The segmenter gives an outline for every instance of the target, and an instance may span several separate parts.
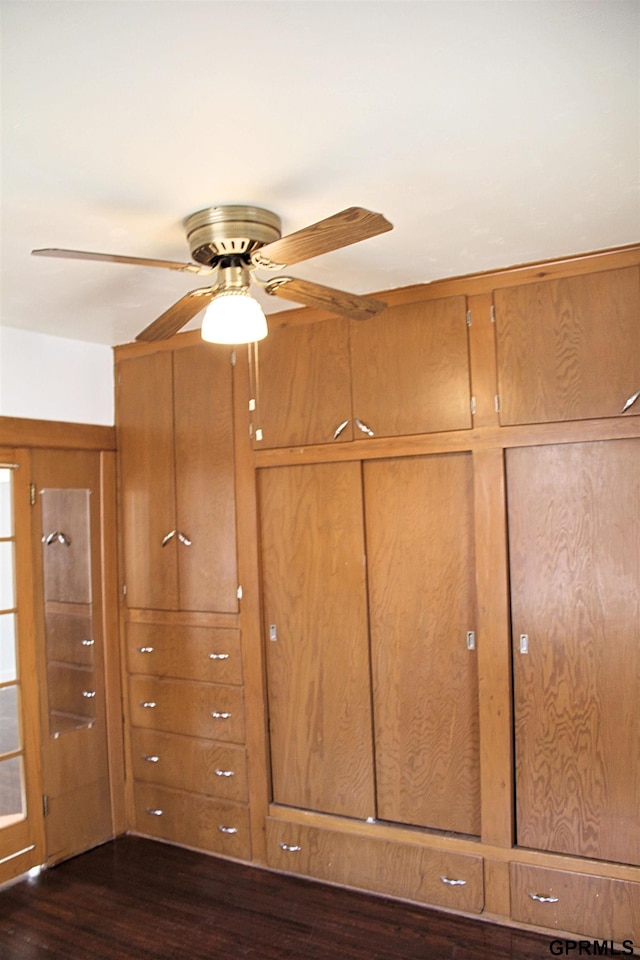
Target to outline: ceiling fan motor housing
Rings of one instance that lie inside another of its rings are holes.
[[[278,240],[281,236],[281,220],[276,214],[263,208],[241,205],[225,205],[206,208],[191,215],[185,219],[184,223],[193,261],[214,267],[222,258],[235,257],[248,258],[251,253],[260,246]]]

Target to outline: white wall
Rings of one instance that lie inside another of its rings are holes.
[[[105,425],[114,425],[113,351],[109,346],[66,339],[0,326],[0,415]]]

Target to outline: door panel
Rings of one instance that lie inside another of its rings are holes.
[[[475,630],[474,548],[473,529],[473,484],[471,454],[460,454],[366,462],[364,467],[377,775],[378,816],[383,819],[472,834],[479,834],[479,770],[477,666],[475,650],[468,648],[467,632]]]
[[[34,525],[35,576],[40,657],[43,791],[47,799],[45,824],[47,863],[74,855],[111,837],[113,833],[110,801],[106,711],[104,634],[102,602],[103,580],[101,537],[101,479],[100,454],[95,452],[42,450],[33,452],[32,467],[37,492]]]
[[[285,804],[359,818],[375,815],[370,687],[360,465],[355,463],[279,467],[259,472],[261,542],[268,677],[269,716],[274,801]]]
[[[162,546],[163,541],[175,527],[175,491],[173,435],[172,355],[167,351],[122,361],[117,367],[118,389],[118,444],[120,456],[120,488],[122,492],[122,515],[124,527],[124,560],[127,589],[127,605],[132,608],[176,609],[178,605],[177,554],[178,542],[175,535]]]
[[[640,863],[640,822],[637,815],[640,792],[640,700],[638,693],[640,662],[640,440],[632,439],[509,450],[507,454],[516,726],[517,838],[520,845],[565,853],[631,863]]]

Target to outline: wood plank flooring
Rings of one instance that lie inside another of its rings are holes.
[[[537,960],[550,956],[550,938],[438,912],[252,868],[145,839],[127,836],[0,890],[0,957],[4,960],[218,960],[459,960]]]

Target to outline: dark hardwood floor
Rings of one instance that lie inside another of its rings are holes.
[[[225,960],[475,960],[537,960],[551,956],[550,938],[339,889],[300,879],[278,875],[136,837],[123,837],[53,868],[0,890],[0,959],[5,960]]]

